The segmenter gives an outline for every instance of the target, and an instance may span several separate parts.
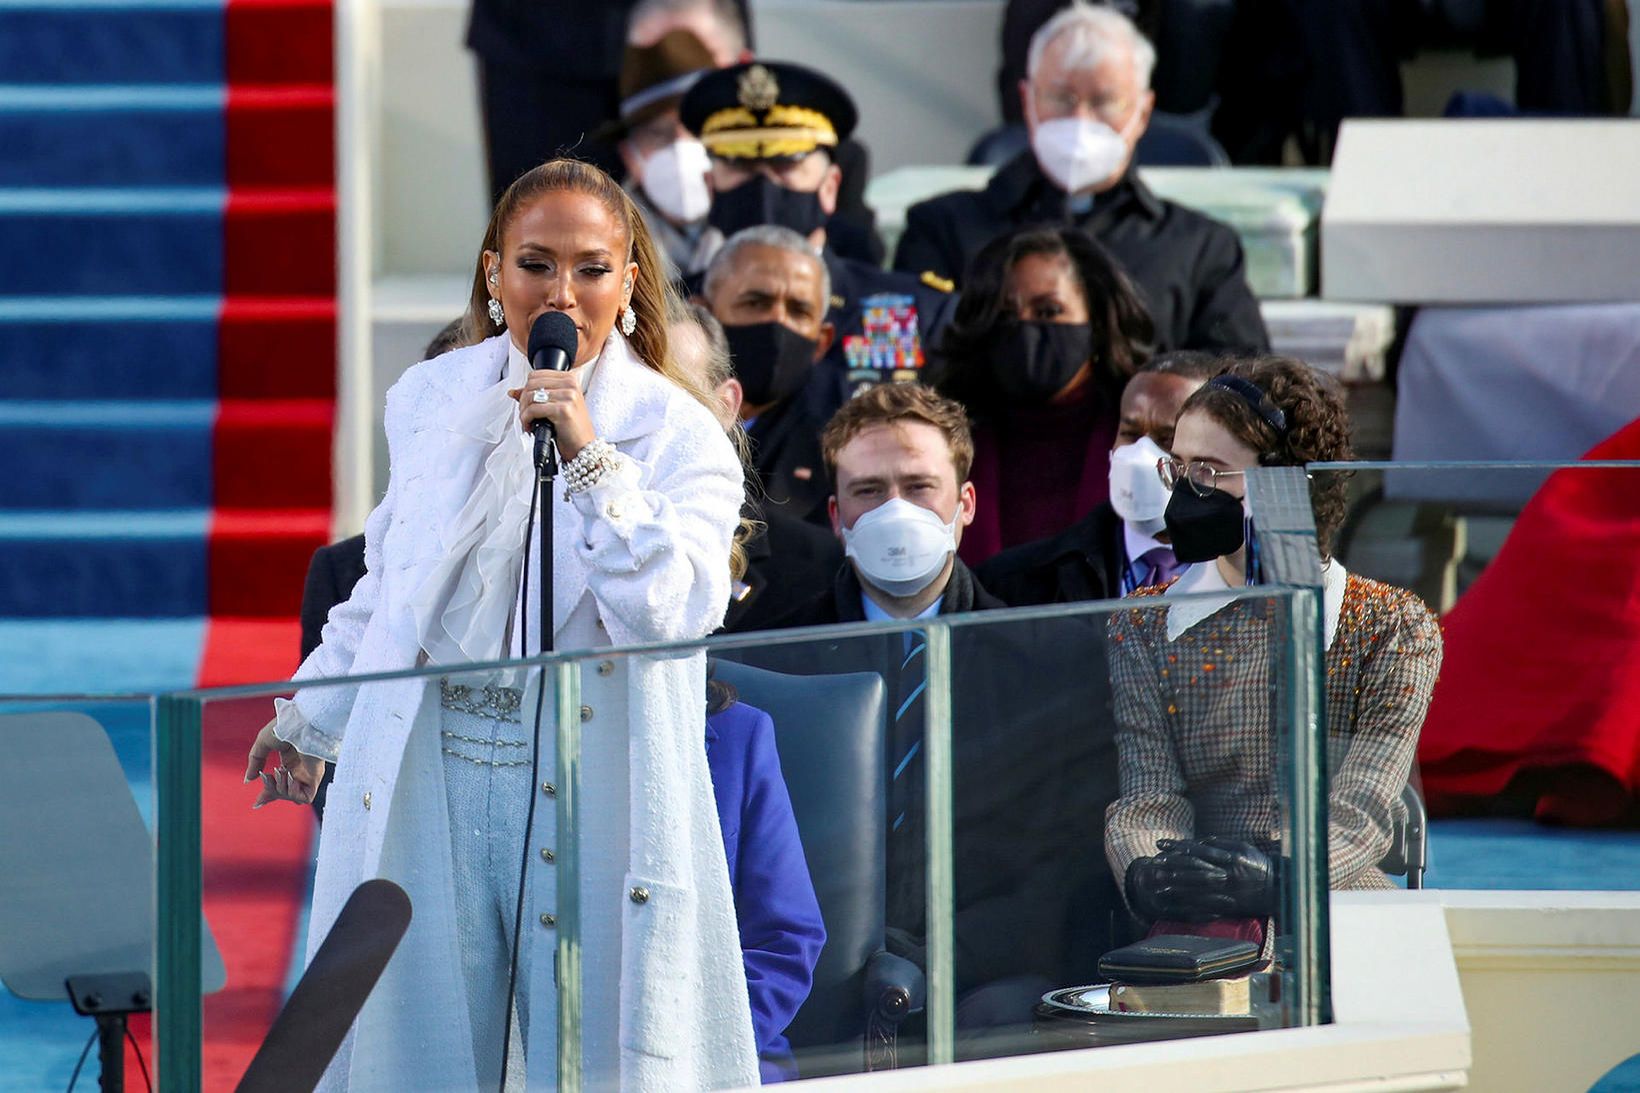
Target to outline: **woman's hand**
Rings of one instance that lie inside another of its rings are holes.
[[[573,460],[585,445],[597,438],[576,374],[565,371],[537,370],[530,372],[523,388],[509,390],[508,394],[519,401],[521,428],[528,434],[536,421],[545,420],[554,426],[558,450],[565,461]],[[547,402],[538,402],[534,394],[538,391],[546,392]]]
[[[244,781],[248,783],[260,775],[263,787],[252,809],[275,800],[285,800],[304,805],[311,804],[327,767],[323,760],[302,755],[290,744],[277,738],[273,729],[274,722],[270,721],[258,734],[249,752],[247,768]],[[277,753],[280,765],[270,772],[262,770],[270,753]]]

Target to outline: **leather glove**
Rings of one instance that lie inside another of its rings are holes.
[[[1206,839],[1158,841],[1158,845],[1168,862],[1167,876],[1163,880],[1162,904],[1174,911],[1184,910],[1194,917],[1265,917],[1275,913],[1280,897],[1278,862],[1249,842],[1212,835]]]
[[[1152,922],[1160,918],[1168,917],[1165,898],[1168,885],[1169,869],[1163,856],[1137,858],[1130,863],[1124,879],[1124,888],[1128,904],[1136,916],[1147,922]]]

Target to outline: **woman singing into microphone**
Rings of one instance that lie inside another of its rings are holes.
[[[554,748],[546,727],[538,786],[530,777],[536,690],[505,674],[304,688],[258,736],[248,761],[265,800],[309,801],[328,761],[338,764],[323,827],[310,928],[310,953],[358,882],[383,875],[409,890],[415,915],[405,939],[328,1072],[326,1087],[371,1089],[553,1087],[556,1061],[555,919],[562,905],[550,848],[579,838],[584,1072],[588,1087],[703,1088],[757,1084],[758,1068],[727,868],[702,741],[705,658],[699,656],[610,658],[581,673],[582,792],[578,832],[556,830]],[[529,431],[537,420],[552,423],[564,467],[551,497],[554,649],[702,639],[723,620],[743,491],[741,464],[701,391],[670,358],[664,272],[642,220],[621,188],[594,166],[560,159],[525,173],[499,200],[482,246],[465,323],[466,346],[409,369],[386,397],[391,483],[366,525],[367,576],[329,616],[320,645],[298,670],[297,681],[513,657],[539,647],[538,538],[529,548],[528,595],[520,595],[534,474]],[[580,338],[570,371],[532,371],[524,352],[534,320],[552,310],[572,318]],[[507,997],[519,883],[526,892],[514,998]],[[532,831],[524,830],[532,795],[539,796]]]

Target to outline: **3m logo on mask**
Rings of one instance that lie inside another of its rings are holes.
[[[846,556],[852,560],[861,579],[891,596],[906,597],[921,593],[942,572],[949,557],[955,550],[955,532],[958,515],[946,524],[936,513],[900,498],[895,498],[859,517],[852,528],[842,528]]]

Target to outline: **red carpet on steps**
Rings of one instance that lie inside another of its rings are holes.
[[[336,306],[333,298],[297,297],[230,297],[224,301],[218,327],[219,395],[222,399],[289,398],[334,399],[336,383]]]
[[[200,686],[287,679],[296,666],[300,630],[295,620],[308,559],[330,536],[336,345],[332,15],[331,0],[226,0],[227,127],[224,303],[219,326],[219,409],[213,435],[214,508],[209,533],[209,621],[199,674]],[[252,812],[257,787],[243,782],[245,751],[272,711],[267,698],[210,703],[204,711],[201,790],[204,909],[227,967],[227,988],[204,1001],[203,1088],[228,1091],[236,1085],[282,1004],[306,891],[315,828],[311,810],[281,803]]]

